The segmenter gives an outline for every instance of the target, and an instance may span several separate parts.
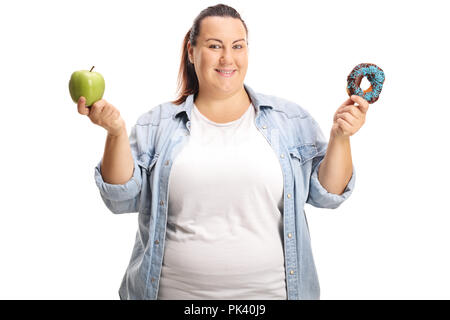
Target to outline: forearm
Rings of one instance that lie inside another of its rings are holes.
[[[112,184],[123,184],[130,180],[132,176],[134,168],[134,163],[126,129],[125,126],[122,132],[119,136],[112,136],[108,134],[106,140],[104,154],[101,165],[101,172],[103,180],[107,183]]]
[[[350,137],[331,137],[328,146],[326,154],[322,162],[319,167],[318,174],[318,178],[321,184],[329,193],[337,194],[341,195],[344,191],[352,175],[352,161],[350,143]]]

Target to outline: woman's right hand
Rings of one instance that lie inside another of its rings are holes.
[[[92,106],[88,107],[85,106],[86,101],[85,97],[81,96],[78,101],[78,112],[83,115],[87,115],[93,123],[102,127],[107,130],[108,134],[114,136],[118,136],[124,132],[125,126],[125,122],[121,116],[119,110],[114,107],[114,106],[103,99],[99,100],[92,104]]]

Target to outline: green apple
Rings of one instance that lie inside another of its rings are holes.
[[[79,98],[82,96],[86,98],[86,106],[90,106],[98,100],[102,99],[104,93],[105,87],[105,82],[103,77],[100,73],[96,72],[92,72],[93,67],[89,70],[81,70],[73,72],[70,79],[69,84],[69,89],[72,100],[77,103]]]

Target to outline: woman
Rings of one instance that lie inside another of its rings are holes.
[[[248,32],[245,23],[233,8],[221,4],[202,10],[185,36],[179,78],[180,97],[176,100],[158,105],[138,118],[128,139],[125,123],[117,109],[105,100],[96,101],[89,111],[81,97],[77,110],[108,131],[104,155],[95,169],[95,180],[105,205],[114,213],[138,212],[139,226],[131,259],[119,290],[120,299],[319,299],[319,285],[312,254],[308,228],[304,210],[304,203],[323,208],[336,208],[353,192],[355,175],[351,158],[349,137],[362,127],[368,105],[363,99],[353,96],[342,104],[335,114],[328,145],[317,123],[306,110],[294,103],[278,97],[258,93],[244,83],[248,62]]]

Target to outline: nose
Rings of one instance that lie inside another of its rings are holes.
[[[223,52],[221,57],[220,60],[221,64],[224,65],[232,64],[233,62],[232,52],[230,48],[229,50],[228,48],[222,51]]]

